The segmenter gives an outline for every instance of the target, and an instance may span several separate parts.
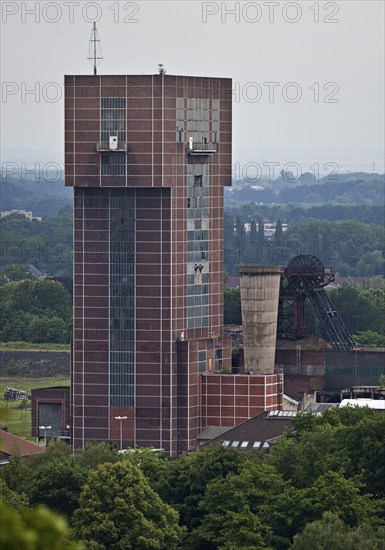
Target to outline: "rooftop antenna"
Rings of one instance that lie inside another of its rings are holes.
[[[88,56],[87,58],[94,69],[94,75],[97,75],[97,67],[102,61],[104,59],[101,47],[100,39],[97,30],[95,21],[94,21],[89,43]]]
[[[166,74],[166,69],[163,64],[158,64],[158,70],[159,74],[163,76],[164,75]]]

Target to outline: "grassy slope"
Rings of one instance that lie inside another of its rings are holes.
[[[0,351],[69,351],[70,349],[69,344],[59,344],[41,343],[17,342],[0,342]]]

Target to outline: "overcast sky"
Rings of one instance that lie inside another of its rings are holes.
[[[158,63],[164,63],[169,74],[232,77],[234,91],[233,122],[233,163],[300,161],[305,169],[314,162],[339,162],[341,170],[348,168],[369,170],[384,171],[383,151],[384,145],[384,2],[360,0],[332,2],[236,2],[164,1],[40,2],[3,2],[1,23],[2,149],[7,149],[6,160],[17,156],[16,150],[36,150],[34,157],[42,162],[55,158],[61,161],[63,154],[63,74],[92,74],[92,68],[86,58],[92,22],[96,16],[105,59],[99,68],[99,74],[156,74]],[[36,94],[24,93],[35,88]]]

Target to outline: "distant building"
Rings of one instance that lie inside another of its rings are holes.
[[[42,221],[42,217],[37,217],[32,215],[32,211],[21,210],[17,209],[12,209],[14,210],[5,211],[1,211],[0,214],[0,219],[1,219],[8,216],[16,214],[17,215],[23,216],[27,219],[31,221],[33,220]]]
[[[264,237],[268,239],[273,237],[276,231],[276,223],[264,222]],[[251,231],[251,224],[252,223],[248,222],[244,223],[244,227],[247,234]],[[282,224],[282,232],[286,232],[288,228],[288,224]],[[257,233],[258,231],[258,224],[257,226]]]

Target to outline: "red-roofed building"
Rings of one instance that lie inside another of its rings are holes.
[[[39,446],[34,443],[17,436],[2,429],[0,429],[0,466],[2,466],[9,463],[10,457],[16,454],[20,455],[22,458],[26,458],[31,455],[43,453],[45,449]]]

